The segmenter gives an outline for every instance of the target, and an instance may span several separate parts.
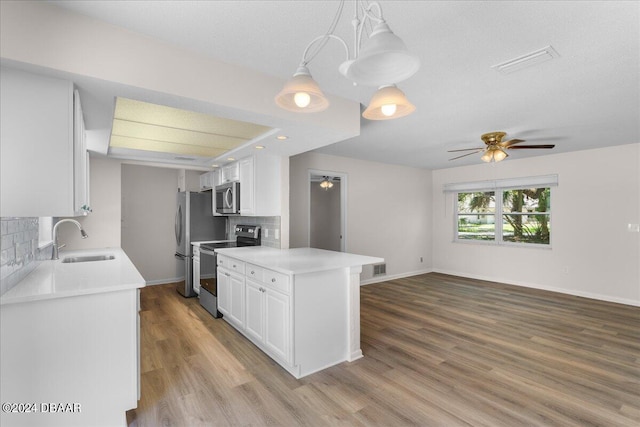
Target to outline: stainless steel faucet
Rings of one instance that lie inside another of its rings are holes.
[[[58,238],[57,229],[60,224],[67,222],[73,223],[77,226],[80,231],[82,238],[85,239],[89,236],[87,234],[84,230],[79,222],[73,219],[62,219],[55,224],[53,228],[52,234],[53,242],[53,249],[52,260],[56,260],[59,259],[59,249],[65,246],[65,245],[58,246]]]

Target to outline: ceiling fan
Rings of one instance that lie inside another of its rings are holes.
[[[486,162],[498,162],[504,160],[508,155],[505,150],[510,149],[550,149],[556,146],[552,144],[532,145],[521,146],[523,145],[515,145],[526,141],[519,139],[513,139],[506,141],[501,141],[507,134],[504,132],[490,132],[482,135],[481,138],[487,146],[483,147],[464,149],[450,150],[447,152],[456,152],[469,151],[471,152],[449,159],[450,160],[455,160],[467,156],[481,152],[483,152],[481,159]]]

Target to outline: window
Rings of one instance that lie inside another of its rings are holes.
[[[545,177],[528,178],[445,185],[445,191],[455,193],[456,197],[455,215],[456,219],[455,234],[455,241],[483,241],[497,244],[534,245],[550,246],[551,226],[551,186],[557,185],[557,175]]]

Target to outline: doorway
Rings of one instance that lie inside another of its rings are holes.
[[[347,174],[331,171],[309,170],[309,234],[308,241],[310,247],[342,252],[346,252],[346,208]]]

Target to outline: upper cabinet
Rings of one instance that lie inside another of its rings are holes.
[[[221,170],[221,179],[220,184],[226,183],[239,180],[239,162],[235,162],[225,166]]]
[[[0,73],[0,150],[0,217],[76,216],[85,215],[89,210],[88,160],[83,119],[79,96],[72,82],[38,75],[2,66]]]
[[[199,178],[200,182],[200,191],[204,191],[212,189],[215,186],[214,181],[214,173],[215,172],[212,171],[201,174]]]
[[[280,157],[268,155],[255,155],[242,159],[238,162],[239,166],[240,196],[240,214],[246,216],[281,216],[281,161]]]

